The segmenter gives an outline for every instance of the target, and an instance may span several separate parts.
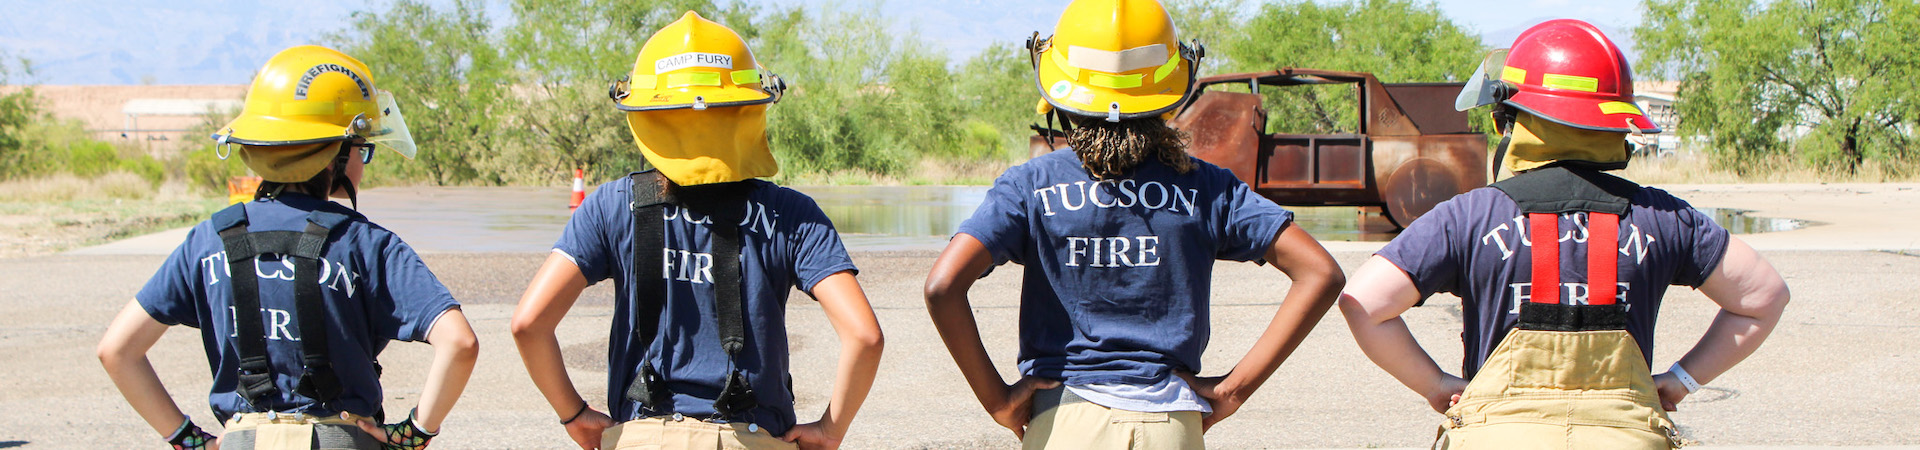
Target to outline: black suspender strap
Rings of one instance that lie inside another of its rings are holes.
[[[298,237],[290,256],[294,257],[295,271],[295,302],[302,338],[302,358],[304,372],[296,389],[301,395],[324,402],[336,399],[343,391],[343,387],[331,363],[328,326],[330,314],[324,303],[323,286],[318,269],[325,252],[325,245],[333,229],[348,220],[345,215],[315,211],[309,214],[307,225]]]
[[[254,250],[248,233],[245,203],[233,205],[215,214],[213,223],[220,231],[228,266],[228,279],[232,296],[237,352],[240,357],[237,391],[250,404],[259,405],[277,392],[266,347],[267,334],[262,322],[258,291],[258,279],[253,261],[259,252]]]
[[[671,396],[667,391],[661,378],[648,359],[651,347],[658,333],[658,325],[665,301],[666,286],[663,278],[664,222],[662,213],[665,202],[661,192],[662,180],[656,171],[648,171],[630,175],[630,211],[633,225],[631,243],[634,285],[632,291],[633,329],[636,346],[641,349],[642,359],[640,367],[625,396],[649,408],[659,408],[670,406]]]
[[[731,364],[736,362],[746,342],[742,269],[740,259],[742,249],[740,223],[746,219],[746,200],[752,186],[744,183],[728,183],[687,189],[689,201],[682,203],[709,216],[715,294],[718,336]],[[713,405],[716,411],[728,415],[747,412],[757,406],[757,399],[742,371],[734,363],[722,392]]]
[[[715,296],[719,338],[731,364],[745,347],[746,338],[740,257],[742,246],[738,224],[745,219],[745,203],[753,185],[745,183],[729,183],[678,188],[671,198],[660,194],[665,181],[655,170],[631,175],[633,232],[632,240],[634,287],[632,291],[636,345],[648,352],[659,332],[658,325],[668,290],[663,262],[665,245],[663,209],[669,202],[689,211],[702,213],[709,218]],[[671,396],[658,370],[644,359],[625,396],[651,409],[662,410],[670,408]],[[716,411],[727,416],[748,412],[758,404],[744,374],[735,365],[727,376],[726,385],[714,405]]]
[[[249,231],[243,202],[216,213],[213,221],[221,236],[228,265],[237,335],[236,349],[240,356],[238,392],[251,404],[257,408],[277,392],[267,347],[268,335],[262,316],[256,264],[260,255],[273,254],[292,259],[294,267],[295,313],[298,317],[301,336],[303,372],[296,387],[296,393],[324,403],[336,399],[344,389],[331,365],[327,328],[329,313],[325,307],[319,270],[326,243],[333,229],[349,219],[344,215],[316,211],[309,214],[307,227],[302,231]]]

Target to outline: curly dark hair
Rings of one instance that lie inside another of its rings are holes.
[[[1073,120],[1075,127],[1067,133],[1067,140],[1085,167],[1097,180],[1124,177],[1148,157],[1156,158],[1180,174],[1185,174],[1195,167],[1192,157],[1185,151],[1190,137],[1187,133],[1171,127],[1162,118],[1153,117],[1110,122],[1097,118],[1077,118]]]

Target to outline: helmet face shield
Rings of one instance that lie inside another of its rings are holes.
[[[1488,54],[1476,70],[1468,79],[1464,87],[1456,98],[1454,105],[1457,111],[1464,111],[1482,106],[1486,106],[1505,100],[1505,96],[1511,94],[1512,90],[1500,88],[1504,81],[1498,76],[1490,76],[1488,72],[1505,70],[1508,49],[1499,49]]]
[[[376,95],[378,113],[383,115],[373,125],[374,129],[366,133],[367,142],[390,149],[409,159],[413,159],[417,152],[417,148],[397,103],[389,91],[379,90]]]

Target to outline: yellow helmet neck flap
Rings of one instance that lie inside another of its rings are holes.
[[[765,117],[767,105],[746,106],[700,110],[686,109],[634,112],[627,113],[628,122],[635,140],[647,160],[664,175],[677,184],[687,186],[732,182],[753,178],[777,175],[780,169],[766,146]]]
[[[1174,111],[1189,98],[1205,48],[1178,42],[1171,18],[1157,0],[1078,0],[1069,5],[1056,26],[1054,36],[1042,39],[1037,32],[1027,43],[1036,73],[1035,80],[1044,102],[1053,110],[1069,114],[1103,118],[1109,121],[1158,116]]]
[[[239,153],[244,163],[267,182],[278,183],[303,183],[333,164],[342,148],[334,142],[323,143],[288,145],[265,147],[248,145],[241,148]]]
[[[1504,164],[1512,173],[1519,173],[1557,163],[1572,163],[1600,169],[1610,170],[1624,168],[1630,156],[1626,147],[1626,133],[1621,133],[1581,129],[1565,125],[1525,112],[1517,112],[1510,135],[1509,153]]]
[[[766,105],[779,101],[787,85],[778,77],[759,66],[743,40],[734,31],[689,11],[676,21],[657,31],[644,45],[631,72],[611,86],[609,93],[617,109],[627,112],[629,126],[644,157],[667,178],[682,186],[732,182],[778,174],[778,167],[767,145],[765,130]]]

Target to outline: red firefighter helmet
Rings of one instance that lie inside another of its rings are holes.
[[[1583,20],[1559,19],[1541,23],[1523,32],[1509,50],[1497,52],[1485,60],[1455,105],[1463,110],[1497,101],[1564,125],[1590,130],[1627,133],[1657,133],[1661,131],[1634,102],[1631,69],[1620,49],[1597,28]]]

